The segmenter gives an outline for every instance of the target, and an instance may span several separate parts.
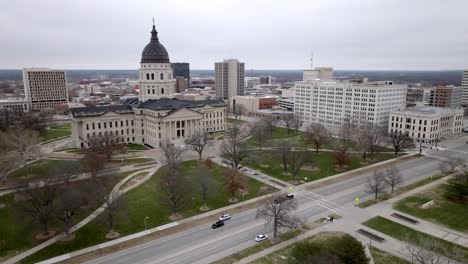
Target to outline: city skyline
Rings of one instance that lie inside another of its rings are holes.
[[[214,69],[214,62],[229,58],[235,58],[246,62],[246,69],[300,69],[309,67],[311,54],[314,52],[314,66],[332,66],[336,69],[417,70],[464,69],[468,58],[468,36],[462,34],[462,24],[468,24],[468,19],[463,12],[468,5],[462,1],[452,1],[441,3],[434,1],[388,1],[384,3],[361,1],[358,5],[349,1],[318,1],[311,3],[304,1],[294,1],[286,3],[271,3],[262,0],[245,2],[241,1],[182,1],[160,2],[142,1],[136,5],[118,1],[93,3],[95,8],[89,10],[87,2],[65,3],[50,0],[39,4],[34,2],[28,3],[29,9],[22,8],[26,2],[18,1],[3,4],[5,15],[0,18],[5,41],[0,43],[1,69],[14,69],[28,67],[45,67],[61,69],[137,69],[135,58],[141,55],[141,44],[148,38],[153,16],[162,43],[170,48],[171,62],[190,62],[193,69]]]

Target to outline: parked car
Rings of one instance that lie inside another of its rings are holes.
[[[256,242],[260,242],[268,239],[268,236],[265,234],[260,234],[256,236],[255,239]]]
[[[219,221],[215,222],[212,226],[213,229],[217,229],[216,228],[224,226],[224,221]]]
[[[290,194],[287,194],[284,196],[279,197],[274,200],[274,203],[277,204],[278,204],[287,200],[288,200],[294,199],[294,194],[288,193]]]
[[[223,214],[218,218],[220,222],[221,221],[225,221],[231,219],[231,218],[230,214]]]

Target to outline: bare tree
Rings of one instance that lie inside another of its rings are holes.
[[[443,174],[446,170],[447,172],[448,166],[449,165],[445,162],[440,162],[439,165],[439,169],[441,174]]]
[[[64,224],[65,231],[64,229],[65,238],[68,238],[70,236],[70,232],[72,225],[72,221],[76,211],[82,205],[84,200],[81,193],[80,193],[74,188],[68,184],[64,184],[59,189],[57,193],[57,197],[55,201],[54,208],[54,214],[56,218]]]
[[[291,118],[292,118],[292,128],[297,132],[298,132],[300,127],[301,127],[302,123],[302,122],[299,116],[295,114],[293,114]]]
[[[279,196],[270,196],[265,199],[265,203],[258,209],[256,217],[259,218],[264,218],[268,224],[272,224],[273,228],[273,238],[276,239],[278,235],[278,230],[283,228],[291,230],[297,228],[302,225],[303,221],[297,217],[293,216],[293,212],[297,209],[297,202],[294,200],[286,200],[279,202],[277,202],[283,198],[284,194]]]
[[[199,156],[199,160],[203,159],[202,158],[202,154],[205,149],[211,145],[211,141],[208,135],[208,133],[200,131],[199,131],[194,134],[185,140],[185,144],[187,144],[193,151],[197,152]]]
[[[395,188],[403,182],[403,179],[401,174],[397,167],[391,167],[387,169],[386,170],[385,181],[387,184],[391,189],[391,194],[393,194]]]
[[[290,172],[293,179],[294,180],[296,180],[296,178],[302,168],[309,160],[308,155],[310,154],[306,151],[291,151],[287,160],[288,164],[289,172]]]
[[[389,135],[389,140],[392,145],[394,150],[394,154],[397,155],[401,152],[414,145],[413,141],[409,136],[409,135],[405,133],[396,132]]]
[[[247,112],[247,110],[245,106],[241,104],[237,104],[233,106],[232,112],[234,115],[236,120],[237,119],[241,119],[243,115]]]
[[[90,150],[96,153],[104,155],[109,162],[113,156],[118,154],[125,153],[127,149],[123,142],[123,138],[117,136],[110,133],[105,133],[104,135],[96,136],[90,138],[87,142]]]
[[[339,168],[343,168],[346,164],[347,165],[351,163],[351,160],[348,152],[348,148],[344,145],[341,145],[335,149],[334,153],[334,157],[335,163]]]
[[[227,169],[223,171],[224,181],[225,184],[229,195],[230,196],[229,201],[233,202],[236,201],[235,196],[235,195],[237,191],[245,188],[245,185],[244,180],[242,176],[238,171],[230,169]]]
[[[380,194],[384,193],[386,185],[385,176],[382,172],[378,171],[374,171],[373,175],[367,178],[367,190],[365,190],[369,193],[374,194],[374,199],[377,199]]]
[[[462,263],[464,259],[463,253],[459,248],[451,246],[436,239],[426,236],[419,235],[413,239],[408,235],[401,239],[405,242],[404,247],[410,258],[412,263],[427,264],[458,263],[456,262]]]
[[[226,157],[227,162],[233,170],[237,171],[243,167],[246,166],[249,161],[248,157],[249,153],[246,144],[241,140],[240,135],[240,130],[238,126],[233,126],[226,134],[222,144],[222,156]]]
[[[285,173],[289,172],[288,171],[289,160],[291,155],[290,154],[292,151],[292,146],[285,140],[281,140],[278,144],[277,150],[276,154],[278,158],[281,162]]]
[[[50,119],[50,115],[46,112],[43,111],[39,112],[18,112],[16,116],[16,125],[24,129],[36,131],[40,133],[41,133],[45,130]]]
[[[204,164],[200,164],[195,171],[194,174],[196,176],[199,183],[201,197],[202,199],[202,203],[205,208],[207,207],[206,202],[208,197],[213,189],[215,189],[214,183],[212,179],[212,161],[209,159],[204,162]]]
[[[17,152],[11,150],[7,144],[3,141],[3,138],[0,138],[0,185],[5,184],[7,179],[8,174],[13,170],[17,168],[17,164],[20,159],[21,161],[20,157]]]
[[[255,141],[260,150],[261,150],[263,146],[271,137],[271,135],[267,128],[265,123],[261,122],[253,122],[255,123],[251,123],[251,127],[250,128],[252,137]]]
[[[330,141],[331,137],[330,138],[330,133],[326,127],[321,124],[317,123],[311,123],[309,126],[308,125],[304,134],[304,140],[308,143],[314,144],[317,154],[319,151],[320,147]]]
[[[339,147],[348,149],[350,146],[352,142],[352,137],[356,128],[356,126],[351,119],[347,118],[346,118],[343,123],[338,129],[338,134],[337,132]]]
[[[280,120],[284,126],[285,126],[287,130],[287,134],[290,134],[290,132],[294,127],[295,123],[297,120],[297,116],[294,115],[294,113],[288,113],[284,114],[281,114],[280,116]]]
[[[10,148],[11,150],[16,152],[20,158],[23,165],[28,161],[32,159],[35,152],[37,150],[36,145],[39,142],[38,137],[38,132],[30,130],[24,130],[12,129],[1,135],[4,141],[6,146]]]
[[[111,192],[103,197],[104,199],[104,205],[106,210],[103,213],[107,224],[109,229],[109,233],[108,234],[112,236],[112,235],[116,234],[115,229],[117,217],[119,213],[125,206],[124,199],[125,195],[119,196],[118,190],[117,192],[112,192],[111,190]]]
[[[277,116],[275,115],[267,115],[263,117],[261,117],[263,118],[259,121],[264,123],[267,129],[270,133],[272,136],[278,126],[279,122],[279,120]]]
[[[107,159],[101,154],[91,151],[86,151],[83,157],[80,161],[84,172],[90,173],[91,177],[96,177],[98,171],[104,168],[107,161]]]
[[[185,205],[186,203],[187,184],[183,176],[177,169],[173,168],[168,168],[163,174],[161,178],[160,183],[158,184],[160,192],[160,202],[164,205],[168,207],[175,217]]]
[[[447,163],[450,167],[451,171],[453,172],[459,167],[463,166],[465,164],[465,160],[461,158],[457,158],[453,159],[449,159],[447,162]]]
[[[180,157],[183,153],[184,149],[174,144],[169,140],[167,140],[161,143],[161,149],[164,156],[166,165],[171,169],[175,169],[178,165],[180,161]]]

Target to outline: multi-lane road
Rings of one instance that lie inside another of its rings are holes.
[[[208,263],[255,244],[254,237],[260,233],[270,234],[271,227],[264,224],[264,220],[256,218],[256,208],[232,216],[223,227],[213,230],[210,224],[190,229],[180,233],[152,241],[93,260],[88,263],[131,263],[135,264],[150,263],[158,264],[169,263]],[[296,188],[295,192],[298,205],[298,209],[295,214],[307,221],[315,220],[324,215],[332,213],[339,214],[341,209],[354,205],[354,199],[358,197],[362,200],[370,199],[372,195],[366,192],[366,180],[372,172],[317,189],[312,192]],[[428,157],[422,157],[402,162],[397,166],[404,177],[404,184],[409,184],[435,174],[439,169],[440,160]]]

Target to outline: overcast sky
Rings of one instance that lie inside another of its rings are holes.
[[[228,58],[237,58],[246,63],[246,69],[302,69],[310,65],[310,56],[314,52],[314,66],[331,66],[337,69],[404,70],[460,69],[468,67],[468,0],[249,0],[150,0],[146,1],[100,0],[67,1],[63,0],[19,0],[5,1],[0,6],[0,69],[16,69],[26,67],[46,67],[60,69],[138,69],[142,50],[149,41],[153,16],[162,43],[168,51],[172,62],[189,62],[192,69],[214,69],[213,63]]]

